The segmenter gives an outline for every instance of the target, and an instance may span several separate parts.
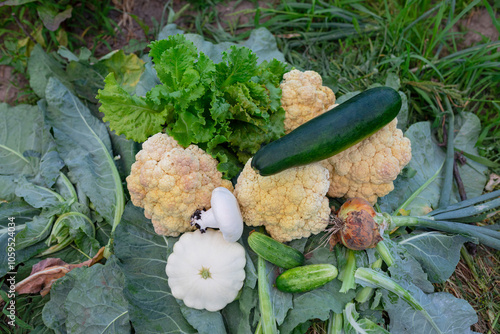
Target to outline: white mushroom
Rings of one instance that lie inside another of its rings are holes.
[[[218,228],[222,233],[225,240],[229,242],[236,242],[241,236],[243,232],[243,220],[237,200],[233,194],[227,189],[223,187],[219,187],[212,190],[211,203],[211,208],[206,211],[201,211],[197,210],[191,219],[191,225],[198,227],[203,234],[207,228]]]

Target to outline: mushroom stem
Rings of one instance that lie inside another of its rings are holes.
[[[237,200],[231,192],[227,188],[219,187],[212,190],[211,207],[208,211],[197,210],[191,217],[191,225],[197,227],[203,233],[209,228],[218,228],[222,232],[224,239],[230,242],[236,242],[241,236],[243,232],[243,221]]]
[[[214,213],[212,209],[210,209],[206,211],[201,211],[199,215],[199,218],[194,218],[192,222],[192,225],[196,226],[203,233],[205,233],[207,228],[209,227],[214,228],[220,228],[220,225],[215,218]]]

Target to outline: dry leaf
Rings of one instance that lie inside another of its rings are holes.
[[[43,297],[49,292],[54,281],[60,278],[73,269],[84,266],[90,267],[91,266],[103,259],[104,246],[103,246],[93,258],[79,264],[68,264],[58,258],[48,258],[39,262],[32,267],[32,271],[29,277],[16,284],[16,291],[20,294],[36,293],[40,292]]]

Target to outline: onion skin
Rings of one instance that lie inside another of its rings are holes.
[[[352,198],[345,202],[341,207],[338,213],[338,217],[342,220],[342,227],[338,234],[339,234],[339,238],[343,245],[352,250],[363,250],[376,247],[377,243],[383,239],[380,234],[378,225],[373,218],[376,214],[376,212],[368,201],[360,198]]]
[[[347,214],[350,212],[355,211],[361,211],[361,210],[365,211],[371,215],[371,217],[375,217],[376,213],[372,205],[366,200],[362,198],[359,198],[355,197],[357,198],[352,198],[347,200],[340,208],[338,213],[338,217],[345,220],[347,218]]]

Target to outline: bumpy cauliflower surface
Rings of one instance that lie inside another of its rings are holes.
[[[329,186],[329,179],[328,170],[319,163],[288,169],[282,172],[269,176],[262,177],[252,169],[250,159],[239,176],[235,188],[235,195],[238,200],[245,223],[250,226],[265,226],[268,233],[275,239],[282,242],[309,236],[321,232],[327,226],[330,212],[329,202],[326,196]]]
[[[374,134],[351,147],[321,162],[330,172],[330,187],[327,195],[334,197],[361,197],[367,200],[372,204],[376,202],[378,197],[384,196],[394,189],[393,183],[404,166],[408,164],[411,159],[411,144],[409,139],[403,136],[402,130],[396,128],[397,118]]]
[[[217,161],[201,149],[195,145],[184,148],[177,143],[175,139],[163,133],[158,133],[143,143],[143,148],[136,156],[136,162],[132,165],[131,173],[126,179],[128,188],[133,204],[145,209],[145,216],[151,219],[156,233],[162,235],[177,236],[181,233],[194,229],[190,224],[191,215],[198,209],[210,208],[211,192],[217,187],[221,186],[233,190],[230,180],[223,180],[222,175],[217,169]]]
[[[335,103],[335,96],[332,90],[326,86],[322,86],[322,79],[320,75],[313,71],[308,71],[302,72],[298,70],[293,70],[283,75],[283,81],[280,86],[282,90],[282,95],[281,102],[282,106],[286,112],[284,124],[286,133],[288,133],[300,125],[321,114],[330,109]]]

